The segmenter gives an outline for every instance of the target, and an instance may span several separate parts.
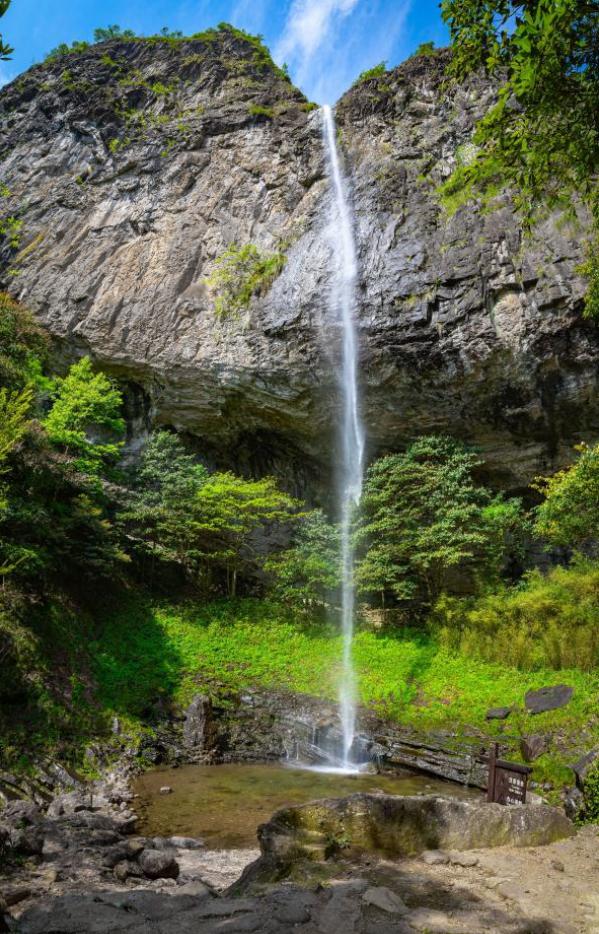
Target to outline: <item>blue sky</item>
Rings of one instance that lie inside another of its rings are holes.
[[[386,59],[391,67],[406,58],[421,42],[432,40],[442,46],[448,39],[441,20],[437,0],[61,0],[13,0],[9,10],[0,23],[0,30],[15,49],[12,61],[0,63],[0,83],[4,83],[43,58],[47,52],[61,42],[91,38],[95,27],[116,23],[142,34],[152,34],[165,25],[188,34],[225,21],[254,33],[261,33],[279,63],[287,62],[294,80],[310,98],[321,103],[334,102],[360,72]]]

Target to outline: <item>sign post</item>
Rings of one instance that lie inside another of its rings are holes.
[[[532,768],[498,758],[499,744],[495,742],[491,748],[489,758],[489,772],[487,801],[504,805],[524,804],[526,800],[527,784]]]

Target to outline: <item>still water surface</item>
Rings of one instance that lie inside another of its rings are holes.
[[[136,809],[140,817],[139,833],[150,836],[182,835],[202,838],[209,849],[237,849],[257,846],[256,828],[279,808],[325,797],[341,797],[358,792],[380,792],[405,795],[428,794],[473,798],[479,796],[479,792],[429,777],[406,773],[391,775],[365,774],[337,775],[292,768],[278,763],[206,766],[189,765],[175,769],[158,769],[140,776],[134,789],[140,796],[136,801]],[[161,795],[158,789],[169,785],[173,790],[171,794]]]

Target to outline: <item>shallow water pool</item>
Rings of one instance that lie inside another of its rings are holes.
[[[480,797],[480,792],[447,782],[411,773],[342,775],[303,770],[278,763],[260,764],[233,764],[210,766],[191,765],[178,768],[157,769],[143,775],[136,781],[136,810],[140,818],[139,832],[148,836],[182,835],[202,838],[209,849],[238,849],[257,846],[257,826],[266,821],[277,809],[325,797],[342,797],[359,791],[409,795],[420,794],[436,794],[464,798]],[[159,794],[162,786],[171,786],[172,794]]]

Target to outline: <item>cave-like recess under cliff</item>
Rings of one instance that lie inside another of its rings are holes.
[[[0,249],[2,286],[31,308],[55,338],[65,360],[85,352],[136,389],[138,433],[153,423],[171,425],[188,433],[214,463],[286,475],[301,493],[323,487],[334,455],[339,337],[328,312],[330,247],[326,229],[329,197],[323,158],[320,113],[244,38],[226,28],[206,39],[111,41],[33,68],[0,91],[1,215],[22,219],[20,246]],[[492,212],[468,205],[449,218],[440,207],[434,191],[460,159],[468,158],[473,125],[494,99],[494,88],[480,76],[450,91],[441,83],[448,52],[410,59],[383,78],[366,81],[347,92],[336,107],[340,144],[352,188],[360,264],[361,381],[370,455],[401,448],[419,433],[445,431],[479,445],[496,484],[515,489],[567,460],[575,443],[599,435],[598,336],[595,325],[581,318],[585,282],[575,272],[584,252],[587,218],[579,207],[577,223],[553,215],[525,236],[506,196]],[[286,265],[270,289],[239,315],[219,319],[206,280],[222,252],[233,242],[286,253]]]

